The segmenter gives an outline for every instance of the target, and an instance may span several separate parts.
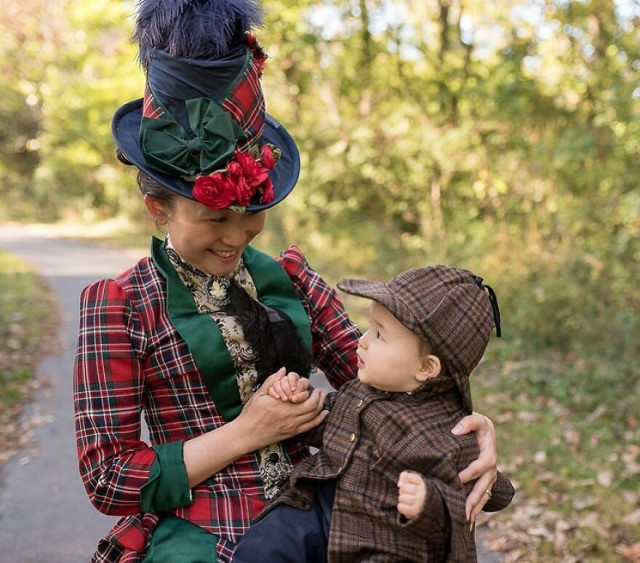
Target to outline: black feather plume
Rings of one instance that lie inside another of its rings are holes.
[[[139,57],[143,67],[147,67],[151,49],[163,49],[173,56],[200,59],[213,59],[222,56],[235,46],[242,42],[245,32],[254,27],[262,26],[262,10],[259,0],[141,0],[133,38],[139,43]]]

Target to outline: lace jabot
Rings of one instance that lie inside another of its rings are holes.
[[[178,274],[182,282],[191,292],[194,296],[198,310],[202,313],[209,313],[220,312],[229,302],[228,295],[231,279],[235,279],[238,283],[253,299],[257,299],[257,291],[249,273],[242,259],[232,273],[228,276],[219,276],[207,274],[183,260],[171,244],[170,239],[166,239],[166,246],[167,254],[174,268]]]

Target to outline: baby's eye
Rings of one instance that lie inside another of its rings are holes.
[[[383,340],[381,333],[378,331],[376,331],[376,339]]]

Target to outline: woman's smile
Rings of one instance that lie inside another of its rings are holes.
[[[216,250],[210,249],[210,252],[216,256],[224,261],[232,260],[237,257],[241,250],[240,249],[232,250]]]

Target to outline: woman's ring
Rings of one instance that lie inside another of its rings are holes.
[[[492,494],[490,490],[486,490],[485,493],[488,496],[489,500],[492,498]]]

